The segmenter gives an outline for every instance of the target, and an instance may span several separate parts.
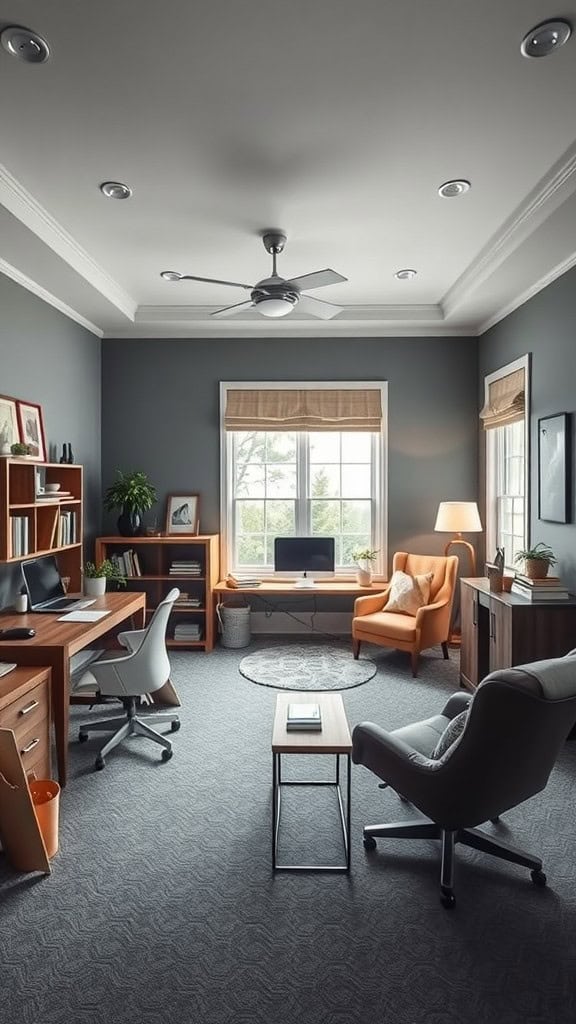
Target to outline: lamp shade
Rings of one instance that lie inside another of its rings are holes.
[[[436,521],[434,529],[439,532],[463,533],[482,532],[482,527],[476,502],[449,501],[439,503]]]

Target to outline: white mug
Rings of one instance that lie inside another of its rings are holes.
[[[28,608],[28,597],[26,593],[18,595],[15,602],[15,608],[18,613],[25,613]]]

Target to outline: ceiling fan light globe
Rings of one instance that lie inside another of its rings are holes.
[[[294,307],[294,303],[287,299],[271,297],[260,299],[257,303],[257,311],[266,316],[272,318],[276,318],[284,316],[291,312]]]

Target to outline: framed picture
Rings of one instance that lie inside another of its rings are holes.
[[[540,418],[538,422],[538,459],[539,519],[553,522],[566,523],[570,521],[571,484],[569,471],[570,461],[570,414],[563,413],[557,415]]]
[[[20,429],[20,439],[22,443],[29,445],[30,453],[28,457],[40,461],[46,461],[46,447],[42,411],[41,406],[35,403],[30,403],[18,400],[17,404]]]
[[[196,535],[199,531],[199,495],[169,495],[167,499],[166,534],[183,534]]]
[[[20,441],[20,433],[17,410],[17,400],[6,396],[0,396],[0,452],[4,446],[9,446]],[[5,454],[9,454],[6,450]]]

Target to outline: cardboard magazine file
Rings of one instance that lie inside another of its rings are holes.
[[[48,852],[34,807],[33,800],[12,730],[0,729],[0,837],[8,859],[17,870],[25,872],[40,871],[48,875],[51,871]]]

